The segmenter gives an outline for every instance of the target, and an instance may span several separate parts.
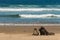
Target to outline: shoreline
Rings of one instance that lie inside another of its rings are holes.
[[[5,23],[6,24],[0,23],[0,33],[11,34],[23,34],[27,33],[25,34],[30,33],[32,34],[35,27],[36,29],[37,27],[38,31],[41,26],[45,27],[48,32],[60,33],[59,29],[60,31],[60,24],[17,24]]]
[[[60,26],[60,24],[40,24],[42,23],[38,24],[27,24],[15,23],[0,23],[0,26]]]

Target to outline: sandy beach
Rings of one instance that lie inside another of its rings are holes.
[[[32,27],[31,24],[27,26],[21,25],[23,26],[10,25],[0,25],[0,40],[60,40],[60,25],[58,24],[52,24],[54,25],[50,24],[39,25],[35,25],[35,23]],[[43,26],[47,29],[48,32],[52,32],[56,34],[54,35],[42,36],[40,35],[36,36],[32,35],[33,31],[34,27],[35,28],[39,29],[42,25]]]

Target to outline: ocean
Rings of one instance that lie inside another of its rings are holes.
[[[46,23],[53,24],[60,24],[60,5],[0,5],[0,23],[24,23],[22,24],[26,23],[28,24],[32,23],[30,24],[34,23],[39,24],[39,23],[46,24]]]

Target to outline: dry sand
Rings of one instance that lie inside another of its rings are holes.
[[[46,31],[53,32],[56,34],[54,35],[42,36],[41,35],[37,36],[34,36],[32,35],[33,31],[34,27],[35,28],[39,29],[41,27],[39,26],[0,26],[0,40],[60,40],[60,25],[46,25],[48,26],[43,26],[48,30]]]

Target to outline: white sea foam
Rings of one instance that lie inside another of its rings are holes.
[[[18,24],[6,23],[0,23],[0,26],[60,26],[60,24]]]
[[[44,11],[47,10],[45,11],[55,10],[60,11],[60,9],[56,8],[0,8],[0,11]]]
[[[60,16],[60,15],[51,14],[47,14],[35,15],[28,15],[22,14],[24,15],[18,15],[21,16],[23,18],[59,18]]]

